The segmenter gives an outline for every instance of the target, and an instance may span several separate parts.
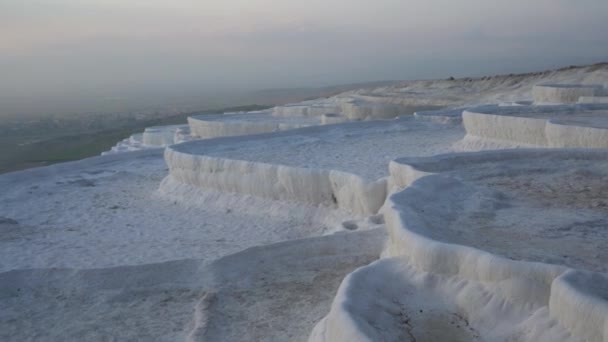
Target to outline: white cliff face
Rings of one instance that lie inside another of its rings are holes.
[[[188,125],[153,127],[116,145],[114,154],[0,176],[0,340],[76,340],[257,341],[296,340],[327,341],[608,341],[608,282],[606,278],[605,189],[607,182],[605,104],[533,106],[534,85],[559,83],[570,94],[586,87],[567,87],[563,84],[608,84],[608,68],[597,66],[515,76],[501,76],[472,79],[406,82],[396,86],[353,91],[331,97],[278,107],[270,111],[191,117]],[[476,153],[455,152],[494,149]]]

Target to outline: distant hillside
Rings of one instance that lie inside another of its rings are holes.
[[[413,106],[433,105],[446,106],[458,106],[496,103],[527,100],[532,100],[532,89],[534,85],[545,83],[587,84],[598,84],[608,86],[608,63],[599,63],[586,66],[573,66],[552,70],[529,73],[499,75],[471,78],[449,78],[438,80],[403,81],[389,86],[381,86],[355,90],[344,92],[338,96],[354,96],[370,101],[394,103]]]

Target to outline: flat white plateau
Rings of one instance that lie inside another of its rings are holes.
[[[180,152],[230,159],[251,161],[296,167],[344,171],[358,175],[367,180],[375,180],[388,175],[388,163],[395,158],[403,156],[421,156],[449,152],[453,144],[463,138],[465,133],[461,126],[440,124],[416,120],[410,116],[392,120],[361,122],[311,127],[290,131],[244,137],[225,138],[213,141],[195,141],[171,147]]]

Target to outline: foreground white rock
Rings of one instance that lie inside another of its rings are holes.
[[[250,249],[218,260],[210,264],[202,260],[192,259],[137,266],[81,270],[73,269],[50,269],[18,270],[0,273],[0,340],[7,341],[46,340],[60,341],[123,340],[186,341],[240,341],[305,340],[315,323],[327,312],[336,288],[343,277],[353,269],[377,259],[385,236],[381,231],[374,230],[292,241]]]
[[[505,75],[473,79],[469,78],[451,80],[411,81],[389,87],[367,88],[347,92],[328,98],[305,101],[275,107],[271,110],[245,113],[225,113],[229,115],[208,115],[190,120],[193,126],[198,126],[199,134],[191,134],[179,127],[175,133],[174,144],[203,138],[262,133],[322,124],[330,124],[350,121],[384,119],[447,108],[446,113],[455,108],[469,108],[490,103],[499,103],[505,105],[528,105],[532,103],[534,86],[540,84],[558,84],[562,87],[569,84],[608,84],[608,70],[605,63],[597,65],[518,75]],[[136,135],[119,143],[109,153],[132,151],[151,147],[141,143],[142,137]],[[418,116],[424,118],[434,118],[444,122],[458,122],[461,115],[457,114]],[[592,101],[583,96],[584,102],[602,102],[601,97],[592,97]]]
[[[110,340],[299,341],[304,340],[347,341],[410,340],[423,341],[606,341],[606,275],[590,272],[605,270],[604,194],[607,157],[596,151],[578,151],[563,160],[547,151],[518,152],[463,155],[390,163],[394,158],[436,155],[460,148],[465,132],[460,123],[462,110],[485,113],[479,105],[498,102],[505,112],[530,103],[534,83],[608,84],[606,64],[524,75],[404,82],[393,86],[359,90],[270,111],[221,115],[217,121],[250,126],[270,121],[290,123],[301,120],[328,125],[187,143],[167,148],[169,173],[160,149],[102,157],[0,176],[0,340]],[[360,103],[355,120],[369,120],[377,104],[377,115],[394,108],[411,117],[394,120],[337,123],[348,119],[342,105]],[[567,116],[567,129],[584,127],[602,111]],[[485,143],[472,148],[525,146],[516,140],[492,140],[476,137]],[[192,140],[188,126],[175,129],[173,143]],[[144,148],[142,133],[120,146],[125,150]],[[553,114],[529,106],[549,122]],[[386,242],[382,260],[376,260]],[[386,241],[385,218],[390,238]]]
[[[311,341],[443,340],[447,338],[457,341],[485,340],[500,341],[606,341],[608,337],[608,277],[602,273],[592,273],[586,270],[605,272],[608,258],[604,248],[607,204],[604,189],[608,175],[608,152],[571,150],[510,150],[398,160],[390,165],[392,182],[396,187],[407,187],[391,196],[383,210],[390,239],[383,259],[349,275],[341,285],[329,315],[319,324],[311,336]]]
[[[608,105],[600,104],[578,104],[580,105],[546,106],[515,106],[509,107],[487,106],[470,109],[463,112],[463,123],[467,133],[462,145],[470,149],[477,149],[493,145],[500,146],[512,145],[534,147],[571,147],[604,148],[608,147]]]

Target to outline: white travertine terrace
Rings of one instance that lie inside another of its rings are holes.
[[[534,102],[537,104],[562,104],[577,103],[580,97],[588,97],[601,96],[603,93],[603,85],[586,85],[564,84],[542,84],[534,86],[532,93],[533,93]]]
[[[144,130],[143,135],[143,144],[147,146],[162,147],[174,144],[175,142],[175,135],[177,131],[182,130],[188,126],[186,125],[172,125],[170,126],[163,126],[149,127]]]
[[[153,148],[158,148],[168,146],[173,144],[191,140],[192,139],[188,125],[170,125],[168,126],[158,126],[146,128],[143,133],[135,134],[119,142],[108,151],[102,153],[102,155],[107,155],[111,154],[129,152]]]
[[[400,115],[412,114],[411,108],[407,106],[388,102],[382,102],[383,98],[364,96],[347,97],[337,97],[330,100],[325,100],[316,102],[310,101],[282,106],[275,107],[273,110],[273,116],[284,117],[313,116],[323,116],[329,114],[340,114],[346,119],[350,121],[368,120],[375,119],[389,119],[394,118]]]
[[[414,117],[418,120],[422,120],[434,122],[438,123],[455,124],[460,124],[462,121],[462,112],[468,108],[450,108],[446,109],[427,111],[419,111],[414,113]]]
[[[165,159],[169,168],[169,175],[161,188],[177,182],[201,188],[208,188],[280,200],[298,201],[310,204],[336,206],[359,215],[374,215],[385,201],[387,188],[385,164],[406,152],[427,155],[450,151],[452,144],[464,137],[461,127],[418,121],[409,116],[395,120],[360,122],[304,128],[296,130],[243,137],[229,137],[204,141],[197,141],[168,147],[165,152]]]
[[[292,105],[277,106],[273,108],[273,115],[278,117],[285,116],[287,117],[292,116],[308,116],[308,110],[309,106],[301,104],[290,104]]]
[[[121,153],[146,149],[146,146],[143,145],[143,133],[138,133],[131,136],[119,142],[108,151],[103,152],[101,155],[108,155],[117,153]]]
[[[590,96],[592,97],[585,96],[581,96],[578,101],[580,103],[603,103],[608,104],[608,96]]]
[[[286,200],[297,201],[315,205],[337,206],[360,215],[368,215],[375,214],[383,203],[386,195],[386,180],[368,182],[356,175],[338,171],[300,168],[211,157],[180,152],[178,148],[170,147],[165,151],[165,158],[170,166],[171,178],[165,181],[164,186],[174,180],[199,187],[256,196],[276,200]]]
[[[316,116],[321,116],[325,114],[338,113],[341,111],[341,105],[344,101],[348,101],[348,99],[338,98],[333,98],[327,99],[312,100],[278,106],[274,107],[272,110],[272,115],[279,117]]]
[[[411,110],[404,106],[388,103],[371,102],[349,97],[336,97],[336,98],[314,101],[310,101],[274,107],[272,111],[268,111],[222,115],[205,115],[189,117],[188,121],[192,136],[201,139],[246,135],[288,130],[316,125],[376,119],[391,119],[403,114],[411,114]]]
[[[333,124],[347,122],[349,118],[347,118],[342,115],[333,113],[330,113],[322,115],[321,120],[322,124],[324,125],[329,124]]]
[[[315,125],[319,125],[321,122],[320,118],[315,116],[294,116],[282,117],[274,116],[269,113],[261,112],[254,113],[214,115],[204,115],[189,117],[188,121],[192,135],[200,139],[208,139],[222,137],[248,135],[293,129]]]
[[[477,144],[482,145],[487,142],[515,144],[522,146],[551,147],[586,148],[608,148],[608,105],[602,104],[580,104],[578,105],[543,106],[518,106],[510,107],[488,106],[470,109],[463,112],[463,123],[467,133],[463,144],[473,146]]]
[[[382,260],[354,272],[343,281],[328,316],[313,331],[310,341],[366,341],[389,340],[451,340],[457,341],[488,340],[561,341],[608,341],[608,278],[605,273],[594,273],[588,270],[605,272],[608,256],[602,243],[605,239],[606,213],[608,206],[604,188],[608,177],[608,151],[558,150],[513,150],[458,154],[396,160],[390,166],[392,185],[398,190],[390,196],[382,211],[389,234],[389,241]]]
[[[608,203],[608,150],[580,149],[515,150],[443,155],[461,149],[520,147],[607,147],[608,105],[586,103],[603,101],[596,86],[533,86],[537,84],[608,84],[606,64],[529,74],[406,82],[350,91],[332,97],[282,106],[266,111],[203,116],[191,119],[191,126],[151,128],[118,144],[114,151],[130,151],[168,144],[163,158],[159,149],[95,158],[0,176],[0,307],[0,340],[32,340],[47,335],[51,341],[95,339],[217,341],[285,340],[338,341],[608,341],[608,254],[605,250]],[[546,105],[549,101],[568,102],[591,88],[594,96],[578,96],[579,105]],[[533,92],[541,106],[532,106]]]
[[[342,114],[351,120],[381,119],[389,119],[404,114],[402,106],[392,104],[368,102],[357,100],[356,100],[342,104]]]
[[[273,115],[279,117],[286,117],[309,116],[320,116],[331,113],[335,113],[340,111],[340,104],[327,104],[322,102],[320,103],[301,103],[279,106],[273,108]]]
[[[109,151],[102,154],[126,152],[156,147],[163,147],[184,142],[195,140],[234,136],[239,136],[289,130],[304,127],[374,119],[391,119],[403,114],[412,114],[412,109],[428,107],[409,107],[387,103],[369,102],[347,96],[298,103],[275,107],[268,111],[241,112],[209,115],[196,115],[188,118],[188,125],[159,126],[146,128],[143,134],[137,134],[120,142]]]

